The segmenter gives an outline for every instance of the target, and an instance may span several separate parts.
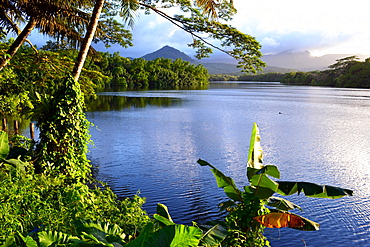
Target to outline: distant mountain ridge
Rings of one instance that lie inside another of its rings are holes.
[[[302,52],[287,51],[272,55],[266,55],[261,59],[268,65],[281,67],[294,69],[302,71],[324,70],[328,68],[328,66],[333,64],[339,59],[351,56],[356,55],[361,59],[359,60],[364,60],[369,56],[358,54],[329,54],[318,57],[314,57],[310,52],[306,51]]]
[[[145,55],[141,57],[147,60],[153,60],[159,58],[168,58],[174,60],[180,58],[185,61],[189,62],[196,65],[201,64],[208,70],[210,74],[219,74],[240,75],[244,73],[240,71],[242,70],[236,67],[237,62],[228,62],[231,60],[223,58],[211,60],[215,62],[204,62],[192,58],[186,54],[170,46],[167,45],[154,52]],[[272,72],[286,73],[294,70],[281,68],[274,66],[269,66],[263,70],[265,73]],[[225,58],[228,58],[227,54]]]
[[[319,57],[312,56],[310,52],[306,51],[302,52],[286,51],[281,53],[272,55],[266,55],[261,58],[268,65],[264,69],[263,73],[274,72],[285,73],[293,71],[304,71],[325,70],[330,65],[335,63],[337,59],[339,59],[354,55],[352,54],[330,54]],[[238,75],[242,74],[241,69],[236,67],[237,61],[231,57],[225,54],[221,55],[215,55],[210,58],[199,60],[192,59],[189,55],[167,45],[152,53],[147,54],[141,57],[147,60],[153,60],[157,58],[168,58],[173,60],[180,58],[185,61],[188,61],[194,64],[201,64],[206,68],[207,68],[210,74],[223,74]],[[369,56],[364,55],[356,55],[362,60],[363,60]]]

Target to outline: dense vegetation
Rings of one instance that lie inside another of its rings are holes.
[[[362,61],[355,61],[359,59],[355,56],[352,56],[337,60],[335,64],[331,65],[328,70],[321,71],[305,72],[293,72],[285,74],[283,78],[281,79],[281,83],[295,85],[302,85],[323,86],[342,87],[365,88],[370,88],[370,58],[366,59],[363,63]]]
[[[159,58],[149,61],[142,58],[139,58],[131,60],[127,58],[122,57],[117,53],[112,54],[104,53],[100,53],[100,59],[93,64],[99,67],[102,73],[110,77],[108,85],[118,85],[123,86],[129,89],[138,88],[157,88],[167,88],[184,85],[203,85],[208,83],[208,71],[201,65],[194,65],[187,61],[184,61],[180,59],[173,60],[165,58]]]
[[[253,75],[245,74],[238,77],[238,81],[251,81],[270,82],[280,82],[284,74],[280,73],[276,73],[270,72],[272,73],[263,73],[255,75]]]
[[[123,57],[116,53],[111,54],[107,53],[97,52],[92,57],[88,58],[86,65],[83,70],[80,79],[81,89],[86,97],[94,96],[95,92],[106,87],[118,86],[122,89],[174,88],[188,86],[201,86],[207,84],[209,75],[206,69],[200,65],[194,65],[180,59],[173,61],[169,59],[163,59],[159,58],[152,61],[148,61],[140,58],[131,60]],[[51,42],[36,52],[28,45],[23,45],[12,59],[11,64],[4,68],[1,74],[0,81],[0,98],[3,102],[0,107],[0,114],[13,114],[20,110],[29,108],[32,103],[32,98],[35,92],[42,94],[51,94],[61,86],[60,83],[64,77],[74,66],[74,60],[78,52],[74,49],[62,49]],[[5,51],[13,40],[9,40],[4,42],[0,43],[0,50]],[[46,78],[53,78],[53,81]]]
[[[271,73],[250,74],[244,74],[239,76],[224,74],[211,74],[209,80],[212,81],[244,81],[265,82],[280,82],[281,80],[285,75],[286,74],[274,72],[269,72]]]

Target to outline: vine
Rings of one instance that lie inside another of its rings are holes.
[[[32,112],[33,117],[37,117],[37,124],[40,131],[40,140],[36,147],[36,156],[34,162],[36,171],[48,174],[55,175],[63,174],[71,178],[86,178],[90,171],[90,165],[86,155],[88,149],[87,147],[90,142],[89,129],[90,123],[86,118],[83,111],[84,107],[84,100],[79,84],[70,77],[67,77],[61,85],[54,95],[40,95],[36,93],[36,104]]]

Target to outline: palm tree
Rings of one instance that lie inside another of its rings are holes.
[[[86,34],[81,46],[80,51],[78,55],[72,75],[75,81],[78,81],[81,72],[89,50],[90,46],[95,34],[95,32],[97,28],[100,15],[102,11],[105,0],[96,0],[91,18],[91,20],[88,26]]]
[[[17,33],[18,35],[14,42],[0,61],[0,70],[2,70],[26,40],[31,31],[37,28],[43,33],[55,37],[66,37],[68,40],[81,41],[81,37],[80,32],[88,25],[89,15],[79,9],[83,7],[89,7],[91,2],[87,0],[74,0],[76,1],[66,0],[63,1],[59,0],[48,1],[38,0],[0,0],[0,24],[9,31]],[[17,22],[26,22],[26,25],[20,33],[17,25],[14,24]]]

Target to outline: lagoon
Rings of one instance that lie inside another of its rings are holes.
[[[300,206],[305,211],[296,213],[321,224],[321,230],[314,232],[304,232],[291,229],[266,229],[266,235],[274,246],[370,246],[370,89],[348,89],[321,87],[288,86],[277,83],[227,82],[212,82],[206,90],[175,90],[115,91],[99,93],[98,100],[91,104],[87,117],[95,126],[90,129],[94,144],[88,156],[95,166],[95,174],[98,179],[108,183],[119,197],[130,196],[140,191],[140,195],[147,198],[145,208],[149,214],[154,214],[157,202],[167,205],[175,223],[189,224],[193,221],[201,223],[222,217],[216,205],[226,199],[222,189],[217,188],[213,175],[208,168],[199,166],[196,161],[201,157],[235,180],[240,189],[248,183],[245,175],[250,135],[254,121],[259,125],[265,164],[277,165],[281,173],[281,180],[314,182],[352,189],[355,196],[333,200],[310,198],[300,195],[286,197]]]

